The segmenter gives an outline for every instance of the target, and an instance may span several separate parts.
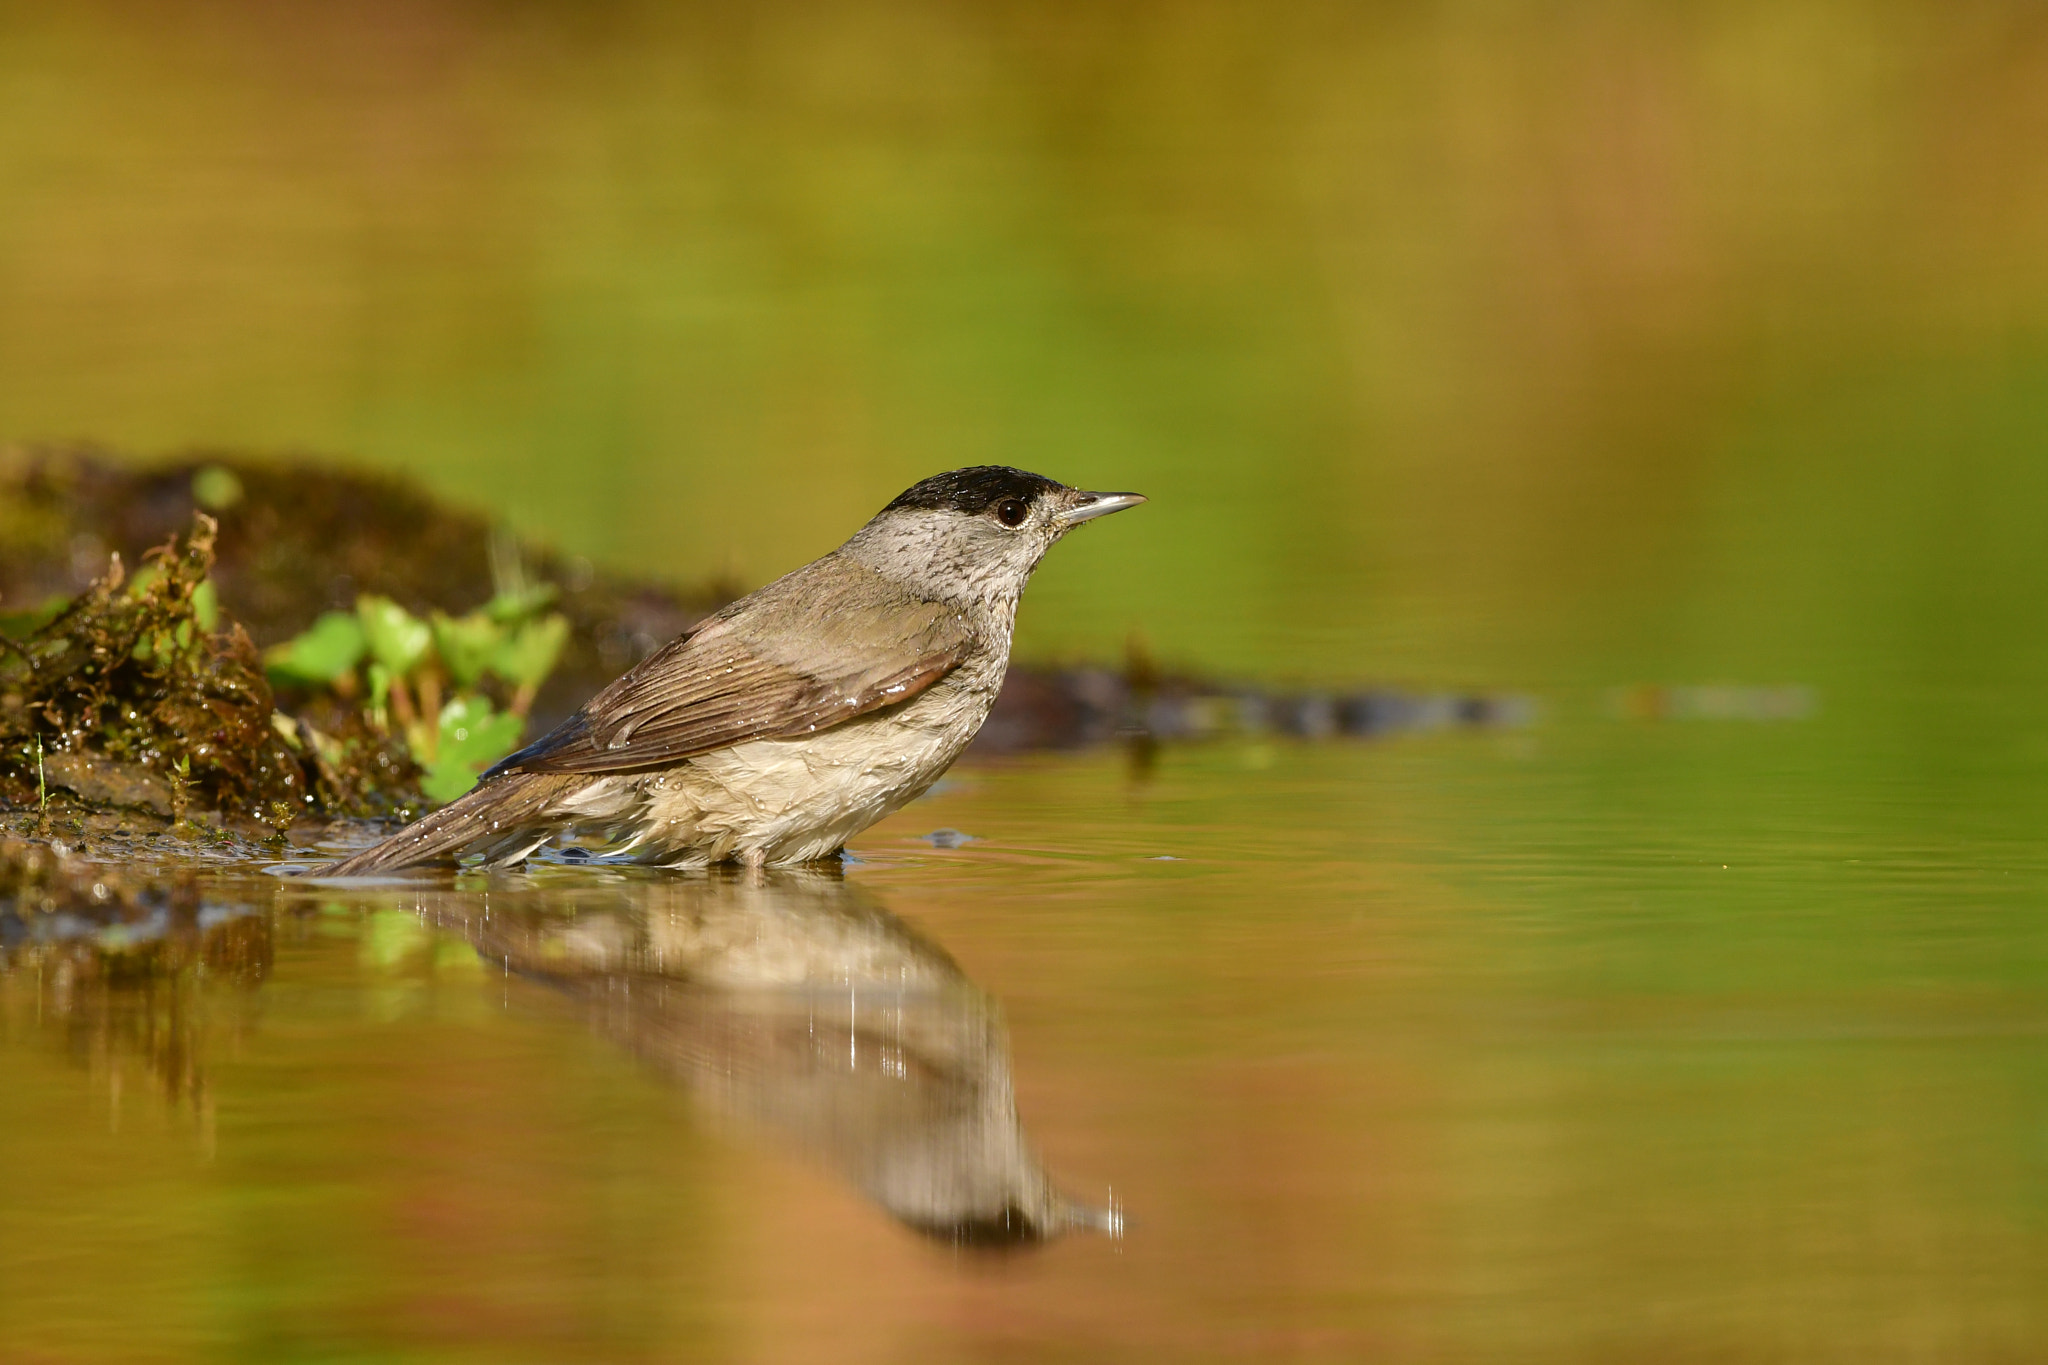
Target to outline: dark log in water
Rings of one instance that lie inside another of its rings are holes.
[[[1459,728],[1492,728],[1525,725],[1534,718],[1533,701],[1515,694],[1420,693],[1385,689],[1287,691],[1229,685],[1192,676],[1157,677],[1141,665],[1121,669],[1014,666],[995,708],[969,753],[987,754],[1081,747],[1115,740],[1190,741],[1229,735],[1270,735],[1313,740]]]

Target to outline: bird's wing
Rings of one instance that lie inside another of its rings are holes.
[[[956,609],[931,602],[893,601],[858,576],[822,588],[791,576],[727,610],[621,676],[554,732],[504,760],[491,771],[605,773],[658,767],[751,740],[801,736],[908,699],[940,680],[960,662],[970,639]]]

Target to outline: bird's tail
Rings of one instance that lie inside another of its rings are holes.
[[[576,775],[512,773],[486,780],[457,801],[410,824],[378,844],[342,860],[313,869],[309,876],[353,876],[392,871],[477,850],[492,858],[523,854],[554,831],[548,808],[580,780]]]

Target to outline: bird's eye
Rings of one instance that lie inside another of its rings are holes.
[[[1021,500],[1013,498],[1003,500],[996,505],[995,512],[997,519],[1006,526],[1013,528],[1022,525],[1028,514],[1028,506]]]

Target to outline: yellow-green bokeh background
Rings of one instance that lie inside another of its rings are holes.
[[[1947,667],[1961,633],[2000,667],[2040,668],[2020,628],[2047,577],[2037,542],[2048,365],[2048,30],[2017,4],[834,4],[267,4],[212,2],[9,7],[0,22],[0,435],[90,438],[148,456],[206,444],[392,467],[606,563],[672,575],[771,576],[829,546],[904,483],[940,467],[996,460],[1155,495],[1155,507],[1068,546],[1047,569],[1023,628],[1028,653],[1104,653],[1138,627],[1171,659],[1228,671],[1503,684],[1698,673],[1850,683],[1876,666]]]

